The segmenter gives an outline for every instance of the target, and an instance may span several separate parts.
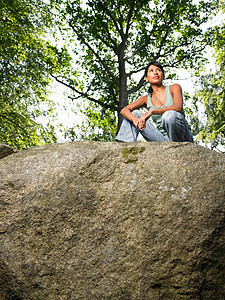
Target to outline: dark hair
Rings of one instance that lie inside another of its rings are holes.
[[[156,61],[153,61],[149,62],[145,69],[145,73],[144,71],[145,77],[147,77],[147,73],[150,66],[151,65],[152,65],[156,66],[160,68],[164,76],[165,74],[164,69],[162,65]],[[151,84],[148,90],[148,93],[152,93],[153,91],[152,86],[151,88]]]

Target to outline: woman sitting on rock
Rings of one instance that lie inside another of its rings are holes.
[[[120,113],[125,117],[115,140],[118,142],[136,142],[140,131],[146,141],[153,142],[185,142],[183,141],[193,142],[193,135],[189,129],[183,113],[183,101],[182,90],[179,84],[175,84],[168,86],[163,86],[164,72],[163,66],[157,62],[150,62],[145,70],[145,80],[150,83],[148,94],[140,98],[136,101],[123,108]],[[147,113],[142,114],[138,109],[144,107],[148,109]],[[151,117],[155,125],[150,120],[146,121]]]

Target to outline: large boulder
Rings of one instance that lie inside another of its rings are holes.
[[[5,144],[0,144],[0,159],[15,152],[11,147]]]
[[[225,296],[225,251],[224,218],[225,156],[192,143],[104,143],[88,141],[48,145],[14,153],[1,159],[0,166],[0,299],[125,299],[166,299],[222,300]]]

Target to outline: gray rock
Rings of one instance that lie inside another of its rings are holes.
[[[186,143],[103,143],[86,141],[35,147],[6,157],[1,160],[0,171],[0,299],[141,299],[187,299],[222,300],[225,296],[225,256],[224,213],[225,156],[197,145]]]
[[[0,144],[0,159],[4,157],[13,153],[15,151],[9,146],[4,144]]]

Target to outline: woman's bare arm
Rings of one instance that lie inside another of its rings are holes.
[[[133,122],[133,123],[138,129],[138,122],[139,118],[132,114],[132,112],[133,110],[138,109],[142,107],[147,107],[147,95],[144,96],[140,98],[136,101],[132,103],[127,105],[127,106],[122,109],[120,113],[127,119]]]

